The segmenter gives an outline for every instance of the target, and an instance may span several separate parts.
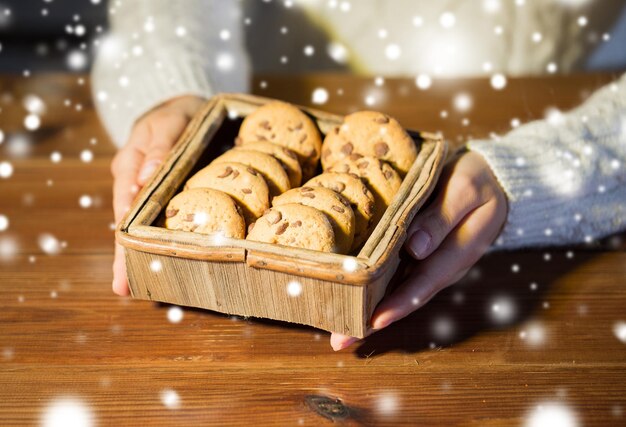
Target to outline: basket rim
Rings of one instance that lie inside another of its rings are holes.
[[[142,223],[142,217],[162,210],[170,199],[161,204],[155,200],[157,193],[175,167],[190,159],[194,153],[205,150],[210,141],[203,147],[191,147],[204,125],[218,123],[217,127],[221,126],[228,111],[233,111],[235,105],[244,108],[236,111],[237,116],[244,117],[254,109],[275,99],[246,94],[230,93],[220,93],[211,98],[194,117],[151,179],[141,190],[115,231],[116,241],[124,247],[144,252],[196,260],[222,262],[242,262],[253,268],[261,268],[286,272],[291,274],[353,285],[364,286],[381,277],[392,264],[391,255],[400,250],[410,220],[431,194],[441,171],[447,151],[447,144],[440,134],[407,130],[413,139],[431,151],[425,154],[421,149],[415,162],[405,177],[394,200],[368,238],[358,255],[335,254],[268,243],[255,242],[244,239],[211,239],[197,233],[172,230]],[[329,113],[316,109],[293,104],[313,118],[320,128],[342,123],[344,116]],[[410,192],[419,179],[423,182],[416,193]],[[207,122],[212,115],[217,121]],[[402,194],[411,198],[399,199]],[[418,161],[423,161],[422,166],[418,168]],[[373,239],[378,239],[374,244],[369,242]]]

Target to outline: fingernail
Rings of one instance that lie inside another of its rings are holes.
[[[382,329],[386,327],[390,324],[394,322],[392,318],[386,318],[388,319],[382,318],[377,318],[373,323],[372,328],[376,330]]]
[[[334,351],[338,351],[346,348],[353,344],[355,342],[359,340],[358,338],[352,337],[350,338],[339,345],[335,347],[334,345],[333,347]]]
[[[138,177],[139,181],[144,182],[149,178],[156,169],[160,163],[160,162],[155,160],[148,163],[142,168],[140,172]]]
[[[420,229],[415,232],[410,238],[409,242],[409,246],[412,251],[416,257],[420,257],[424,255],[430,244],[431,239],[430,235],[426,232]]]

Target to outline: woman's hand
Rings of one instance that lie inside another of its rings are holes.
[[[500,233],[507,216],[507,200],[504,192],[483,157],[476,153],[468,152],[458,157],[446,166],[438,185],[439,192],[432,204],[417,214],[409,228],[405,245],[406,250],[417,260],[408,279],[379,303],[372,317],[372,330],[379,330],[406,316],[424,305],[440,291],[459,280],[484,253]],[[331,345],[335,351],[345,348],[359,339],[336,333],[331,335]]]
[[[136,121],[127,144],[117,153],[112,162],[111,169],[114,178],[113,191],[113,204],[115,221],[117,225],[129,208],[132,201],[139,190],[148,180],[161,163],[197,110],[207,101],[203,98],[192,96],[182,96],[161,104]],[[116,243],[113,270],[113,280],[112,287],[114,292],[119,295],[128,295],[129,291],[123,249],[120,245]]]

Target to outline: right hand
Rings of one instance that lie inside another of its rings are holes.
[[[194,115],[205,103],[206,99],[190,95],[175,98],[166,102],[151,110],[135,122],[127,144],[117,153],[112,162],[111,169],[114,178],[113,191],[113,207],[116,226],[120,222],[127,211],[140,188],[147,183]],[[129,290],[123,248],[116,242],[113,269],[113,277],[112,288],[115,293],[122,296],[129,295]]]

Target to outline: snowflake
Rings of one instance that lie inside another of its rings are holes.
[[[316,88],[312,93],[312,103],[317,104],[319,105],[324,104],[328,101],[329,96],[328,91],[324,88]]]
[[[158,260],[155,259],[150,262],[150,268],[153,272],[157,273],[161,271],[162,269],[162,263]]]
[[[88,60],[86,53],[79,50],[73,50],[68,53],[66,60],[67,65],[69,69],[76,71],[83,70],[87,66]]]
[[[505,76],[503,74],[497,73],[492,76],[490,81],[491,85],[494,89],[499,90],[503,89],[507,84],[507,80]]]
[[[88,427],[95,425],[91,410],[81,401],[74,398],[69,397],[59,399],[51,403],[44,411],[42,422],[43,427]]]
[[[44,233],[39,235],[38,239],[38,243],[41,250],[45,253],[49,255],[55,255],[59,253],[61,249],[60,244],[57,238],[53,235],[49,233]]]
[[[29,113],[39,115],[43,114],[46,110],[46,106],[42,99],[36,95],[28,94],[23,99],[22,103],[24,107]]]
[[[168,320],[172,323],[178,323],[182,320],[184,316],[184,312],[183,311],[180,307],[175,306],[168,309],[167,316]]]
[[[412,18],[412,22],[413,26],[417,27],[421,27],[424,23],[423,17],[419,16],[415,16]]]
[[[220,31],[219,36],[221,40],[226,41],[230,39],[231,38],[231,34],[229,30],[225,29],[224,29]]]
[[[233,55],[228,52],[222,52],[217,54],[216,59],[216,65],[217,69],[223,72],[229,72],[234,68],[235,62]]]
[[[468,111],[472,106],[472,102],[473,104],[472,98],[466,93],[461,93],[457,95],[456,95],[453,101],[453,103],[456,109],[461,112]]]
[[[93,159],[93,154],[91,150],[86,149],[82,151],[81,150],[80,157],[82,162],[87,163],[91,162]]]
[[[499,12],[501,8],[501,5],[500,0],[483,0],[483,8],[486,13],[493,14]]]
[[[398,398],[396,394],[392,392],[386,391],[380,394],[377,399],[376,406],[377,410],[383,415],[389,416],[395,414],[398,408]]]
[[[91,196],[87,195],[82,195],[79,199],[79,203],[80,207],[85,208],[85,209],[91,207],[93,203]]]
[[[302,286],[299,282],[295,281],[290,281],[287,285],[287,294],[293,297],[296,297],[300,295],[302,291]]]
[[[304,47],[303,51],[305,56],[310,56],[314,55],[315,51],[314,47],[310,45],[308,45]]]
[[[9,225],[9,221],[8,217],[2,214],[0,214],[0,232],[5,231],[8,229]]]
[[[185,27],[183,26],[177,26],[175,30],[175,32],[176,36],[181,37],[185,37],[187,33],[187,31]]]
[[[519,338],[527,342],[530,346],[535,347],[542,345],[546,339],[546,331],[544,327],[541,323],[537,322],[530,322],[526,327],[526,328],[519,333]]]
[[[456,17],[453,13],[449,12],[445,12],[440,15],[439,22],[441,26],[445,29],[449,29],[453,27],[456,23]]]
[[[453,336],[455,331],[455,325],[452,319],[446,316],[441,316],[434,320],[431,326],[432,332],[435,338],[439,341],[446,342],[450,340]]]
[[[394,43],[387,45],[385,49],[385,56],[391,61],[393,61],[398,60],[402,53],[400,46]]]
[[[348,272],[355,272],[358,266],[356,259],[352,257],[347,257],[343,262],[343,269]]]
[[[622,343],[626,343],[626,322],[624,321],[619,321],[614,324],[613,331],[615,335]]]
[[[169,409],[176,409],[180,407],[180,399],[178,394],[175,390],[169,389],[163,389],[160,396],[163,404]]]
[[[4,178],[5,179],[11,177],[13,173],[13,165],[7,161],[2,161],[4,162],[0,162],[0,178]]]
[[[327,53],[332,59],[338,63],[343,64],[347,62],[349,54],[347,48],[342,44],[338,42],[331,42],[327,48]]]
[[[118,80],[118,82],[121,87],[128,87],[130,83],[130,79],[126,76],[122,75]]]
[[[416,78],[415,82],[417,87],[422,90],[426,90],[430,88],[432,84],[432,80],[430,76],[427,74],[419,74]]]
[[[556,426],[561,427],[577,427],[579,424],[573,411],[569,408],[561,403],[545,402],[535,407],[533,411],[528,416],[525,423],[525,427],[552,427]]]
[[[517,309],[512,299],[505,296],[494,298],[491,303],[490,316],[493,321],[497,323],[502,324],[510,323],[516,317]]]
[[[543,37],[543,35],[539,32],[533,32],[531,37],[533,42],[536,43],[538,43],[542,41]]]

